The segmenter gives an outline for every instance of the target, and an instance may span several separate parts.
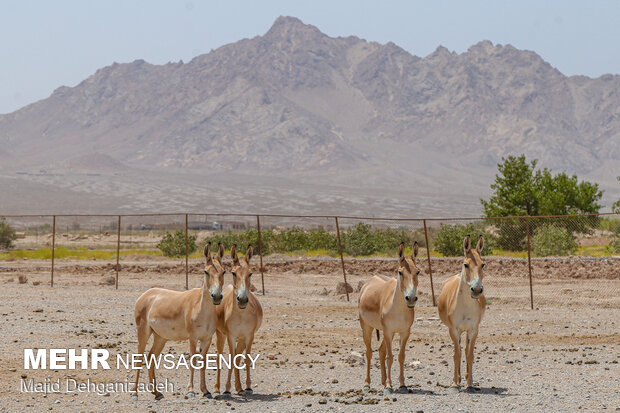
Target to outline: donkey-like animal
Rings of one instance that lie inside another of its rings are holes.
[[[251,280],[252,270],[250,263],[253,252],[251,244],[248,248],[244,258],[240,260],[237,254],[237,248],[235,244],[231,249],[233,285],[226,286],[223,293],[224,297],[222,303],[216,310],[217,320],[217,344],[218,358],[215,389],[216,394],[220,392],[220,368],[219,361],[226,339],[228,343],[229,353],[234,361],[236,355],[245,353],[246,356],[250,354],[255,334],[262,322],[263,314],[262,306],[257,298],[251,291]],[[242,386],[240,380],[239,372],[234,363],[228,371],[225,394],[230,394],[232,369],[235,374],[235,388],[238,393],[242,393]],[[246,358],[246,383],[245,394],[251,394],[252,392],[249,366]]]
[[[213,258],[210,253],[210,242],[205,247],[204,252],[206,263],[204,279],[202,287],[182,292],[160,288],[151,288],[139,297],[135,306],[135,318],[138,336],[138,354],[144,353],[149,336],[154,335],[153,344],[147,358],[157,358],[160,354],[168,340],[178,341],[183,340],[189,340],[189,347],[190,357],[197,354],[197,344],[200,340],[202,361],[204,361],[216,329],[216,316],[215,309],[221,302],[223,298],[221,288],[223,284],[225,272],[221,261],[224,254],[224,248],[220,243],[218,254]],[[149,380],[154,389],[153,393],[156,400],[163,398],[163,394],[156,389],[154,366],[151,362],[149,370]],[[205,370],[203,367],[200,378],[200,389],[205,397],[212,397],[205,383]],[[194,369],[191,367],[188,388],[188,396],[195,396],[193,385]],[[136,373],[134,398],[137,398],[138,384],[140,368]]]
[[[454,344],[454,373],[452,387],[459,387],[461,379],[460,367],[461,357],[460,339],[463,332],[467,333],[467,338],[465,350],[466,360],[466,378],[468,389],[472,389],[473,383],[472,373],[474,357],[474,347],[478,334],[479,328],[486,306],[482,283],[484,263],[481,256],[484,245],[484,238],[480,235],[476,248],[471,250],[469,234],[463,240],[464,258],[461,273],[450,277],[444,284],[438,300],[438,310],[441,320],[448,328],[450,336]]]
[[[385,276],[374,276],[365,283],[361,290],[359,301],[359,314],[363,337],[366,348],[366,369],[365,390],[370,389],[370,368],[372,353],[371,341],[373,328],[377,330],[378,339],[380,329],[384,334],[379,350],[382,384],[386,394],[392,393],[391,368],[393,361],[392,342],[395,333],[399,333],[400,339],[400,352],[398,358],[400,366],[399,382],[400,386],[399,391],[404,393],[408,391],[404,382],[404,366],[406,345],[410,334],[410,329],[414,321],[414,308],[418,299],[417,292],[419,270],[414,262],[418,252],[418,243],[414,242],[412,256],[407,258],[404,253],[404,243],[400,244],[398,252],[399,262],[398,275],[395,279]]]

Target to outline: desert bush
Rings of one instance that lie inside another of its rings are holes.
[[[535,255],[540,256],[564,256],[569,255],[577,250],[577,244],[572,234],[564,227],[558,226],[551,224],[544,224],[537,227],[534,236],[532,237],[531,244],[532,249]]]
[[[4,220],[0,220],[0,248],[10,249],[13,245],[13,242],[17,237],[14,229]]]
[[[610,254],[619,254],[620,252],[620,238],[614,238],[610,243],[605,246],[605,251]]]
[[[165,256],[172,257],[177,257],[184,256],[186,252],[185,232],[182,230],[178,230],[173,234],[169,232],[166,232],[161,240],[157,245],[157,247]],[[197,237],[196,235],[188,234],[188,250],[190,254],[197,250],[197,246],[196,241]]]
[[[605,217],[600,219],[599,224],[599,229],[609,231],[617,235],[618,236],[620,236],[620,218],[616,217]]]
[[[317,229],[305,229],[298,226],[284,230],[265,229],[261,231],[263,254],[267,255],[273,253],[301,253],[314,250],[324,250],[334,255],[339,253],[337,234],[333,231],[329,231],[321,228]],[[413,244],[414,238],[420,235],[405,229],[379,229],[363,223],[359,223],[341,232],[343,250],[346,254],[354,256],[367,255],[378,253],[395,254],[400,243],[404,242],[408,245]],[[258,244],[258,232],[254,228],[243,231],[233,231],[217,232],[209,237],[209,241],[216,244],[220,242],[228,249],[234,244],[244,248],[250,244],[256,248]]]
[[[434,249],[445,256],[463,256],[463,241],[467,234],[471,236],[472,247],[476,245],[479,235],[484,235],[485,243],[482,253],[484,255],[488,255],[492,254],[492,250],[496,242],[495,237],[489,232],[485,230],[483,223],[470,223],[465,225],[457,224],[452,225],[442,224],[437,235],[434,239],[433,244]]]
[[[355,256],[371,255],[376,253],[393,254],[397,251],[399,245],[402,241],[408,246],[414,243],[414,232],[404,229],[378,228],[374,228],[370,225],[361,222],[356,225],[342,232],[343,251],[350,255]]]

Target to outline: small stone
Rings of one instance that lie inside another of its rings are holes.
[[[324,398],[319,400],[319,404],[327,404],[327,400]]]

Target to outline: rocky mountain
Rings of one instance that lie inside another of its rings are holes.
[[[566,77],[535,53],[483,40],[460,55],[441,47],[422,59],[391,43],[383,45],[352,36],[333,38],[293,17],[279,17],[265,35],[241,40],[185,62],[152,65],[141,60],[104,67],[75,87],[60,87],[48,98],[0,117],[0,171],[57,170],[86,170],[91,163],[106,170],[132,168],[148,171],[194,173],[230,171],[265,176],[286,176],[358,187],[392,185],[403,179],[411,181],[405,187],[433,191],[458,188],[476,202],[482,188],[487,188],[498,160],[504,155],[524,153],[550,168],[604,177],[611,182],[614,167],[620,173],[620,76],[606,75],[593,79],[582,76]]]

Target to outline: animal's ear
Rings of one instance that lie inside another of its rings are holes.
[[[207,243],[204,248],[204,254],[206,259],[206,263],[209,264],[211,263],[212,259],[210,253],[210,248],[211,242],[207,242]]]
[[[224,248],[222,243],[219,243],[218,254],[220,263],[224,255]]]
[[[468,254],[467,253],[471,248],[470,235],[468,234],[464,239],[463,243],[464,255]]]
[[[253,255],[253,250],[252,245],[249,245],[245,255],[245,259],[248,264]]]
[[[404,242],[401,242],[399,246],[398,252],[398,256],[400,261],[404,260],[404,254],[405,246]]]
[[[416,241],[415,241],[412,248],[412,259],[415,259],[417,257],[419,250],[418,242]]]
[[[237,253],[237,249],[236,244],[234,244],[231,249],[231,252],[230,252],[232,260],[234,265],[239,265],[239,261]]]
[[[477,250],[480,255],[484,247],[484,239],[482,235],[481,234],[477,243],[476,250]]]

